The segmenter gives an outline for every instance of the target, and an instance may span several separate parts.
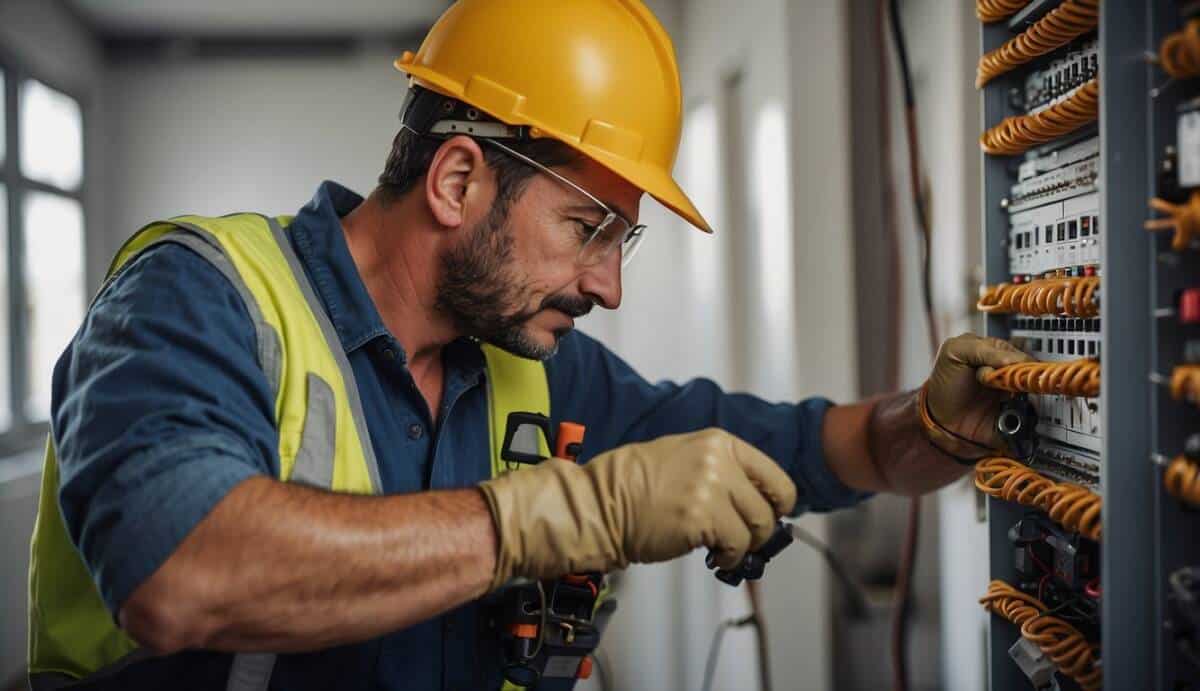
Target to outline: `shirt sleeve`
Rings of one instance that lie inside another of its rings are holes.
[[[757,447],[777,462],[791,477],[799,490],[795,514],[811,511],[826,511],[853,505],[872,495],[847,487],[832,472],[826,463],[820,434],[825,413],[834,404],[823,398],[812,398],[793,404],[768,402],[752,395],[724,392],[714,381],[699,378],[683,384],[665,381],[652,385],[606,347],[580,332],[571,332],[560,341],[559,352],[546,363],[554,422],[568,420],[583,423],[587,428],[581,460],[624,444],[649,440],[664,435],[688,432],[710,427],[720,427]]]
[[[274,475],[279,459],[273,418],[274,402],[266,376],[258,365],[254,327],[239,293],[215,267],[183,245],[168,242],[145,251],[103,290],[54,369],[51,422],[60,471],[59,500],[66,527],[98,585],[100,594],[114,616],[125,599],[168,558],[175,548],[234,486],[253,475]]]

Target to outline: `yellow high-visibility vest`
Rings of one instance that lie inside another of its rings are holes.
[[[290,217],[271,218],[256,214],[237,214],[219,218],[184,216],[150,224],[136,233],[118,252],[107,273],[109,282],[138,254],[159,243],[174,242],[192,249],[227,277],[240,294],[253,321],[257,340],[257,358],[275,394],[275,423],[279,438],[279,479],[354,494],[380,494],[379,473],[352,370],[336,334],[286,235]],[[137,644],[116,626],[65,527],[58,501],[59,477],[53,436],[47,441],[38,515],[31,545],[29,624],[29,675],[34,688],[56,688],[77,679],[101,675],[137,662],[143,655]],[[543,365],[485,345],[492,475],[507,469],[499,454],[508,413],[526,411],[549,415],[549,389]],[[231,669],[228,691],[266,691],[275,659],[272,654],[237,654]],[[542,439],[542,455],[550,455]]]

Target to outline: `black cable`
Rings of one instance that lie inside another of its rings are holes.
[[[932,230],[922,187],[923,179],[921,167],[919,137],[916,115],[917,110],[911,70],[897,0],[890,0],[887,5],[892,34],[899,60],[904,91],[906,125],[911,195],[921,241],[921,290],[931,357],[936,355],[939,345],[932,295],[931,262],[931,240]],[[902,549],[896,589],[896,608],[892,627],[893,691],[906,691],[909,687],[909,672],[907,660],[907,635],[912,606],[912,580],[919,540],[920,497],[913,497],[909,505],[906,535]],[[897,220],[893,209],[893,223]]]
[[[611,681],[606,660],[597,649],[591,656],[593,660],[597,678],[597,682],[603,691],[612,691]]]
[[[866,598],[861,585],[853,578],[832,549],[809,532],[796,524],[791,523],[792,533],[795,538],[811,547],[823,556],[829,567],[845,591],[848,602],[849,615],[853,618],[860,618],[866,615],[867,609]]]

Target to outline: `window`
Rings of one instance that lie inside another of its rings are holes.
[[[78,99],[22,70],[20,65],[0,57],[0,234],[0,262],[5,278],[0,281],[0,457],[38,445],[46,431],[50,408],[51,374],[56,361],[82,319],[85,307],[85,221],[82,199],[84,183],[83,109]]]

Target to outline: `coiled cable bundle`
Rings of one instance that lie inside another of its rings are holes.
[[[1095,397],[1099,395],[1101,370],[1099,361],[1090,357],[1076,360],[1052,362],[1024,362],[998,368],[983,376],[982,383],[986,386],[1007,392],[1084,397]]]
[[[982,134],[980,140],[982,151],[992,155],[1016,155],[1064,136],[1098,119],[1099,83],[1096,78],[1083,85],[1067,98],[1035,114],[1008,117]]]
[[[1046,605],[1036,598],[1023,592],[1000,580],[993,580],[989,585],[987,592],[979,601],[987,611],[1001,616],[1019,627],[1022,636],[1035,643],[1058,668],[1064,674],[1075,680],[1084,691],[1096,691],[1102,687],[1102,672],[1097,661],[1097,647],[1089,642],[1081,632],[1069,623],[1048,613]]]
[[[1003,20],[1019,11],[1029,4],[1032,0],[976,0],[976,14],[982,23],[991,23]]]
[[[976,87],[980,88],[996,77],[1066,45],[1077,38],[1095,29],[1099,22],[1099,0],[1064,0],[1058,7],[1048,13],[1023,32],[1000,47],[982,56],[977,67]]]
[[[1164,487],[1168,493],[1177,498],[1196,507],[1200,507],[1200,465],[1183,454],[1171,460],[1167,466],[1163,476]]]
[[[977,309],[984,313],[1007,314],[1019,314],[1031,316],[1053,315],[1080,318],[1090,318],[1099,316],[1099,305],[1098,294],[1101,278],[1097,276],[1038,279],[1022,284],[1007,283],[986,287],[977,304]]]
[[[1176,400],[1187,402],[1196,405],[1200,405],[1200,365],[1178,365],[1173,370],[1168,385],[1170,395]]]
[[[1071,532],[1076,532],[1090,539],[1099,541],[1102,527],[1101,514],[1102,501],[1100,496],[1084,487],[1070,483],[1058,482],[1015,460],[999,457],[982,459],[975,467],[975,487],[989,496],[1043,510],[1053,520]]]
[[[1174,79],[1184,79],[1200,76],[1200,19],[1194,19],[1187,22],[1184,28],[1167,36],[1162,42],[1159,52],[1159,61],[1164,71]]]
[[[1182,204],[1174,204],[1159,198],[1152,198],[1149,203],[1152,208],[1159,212],[1167,215],[1167,217],[1148,220],[1144,224],[1144,228],[1153,232],[1168,230],[1173,231],[1172,244],[1173,251],[1183,251],[1193,246],[1200,235],[1200,192],[1193,192],[1188,201]]]

